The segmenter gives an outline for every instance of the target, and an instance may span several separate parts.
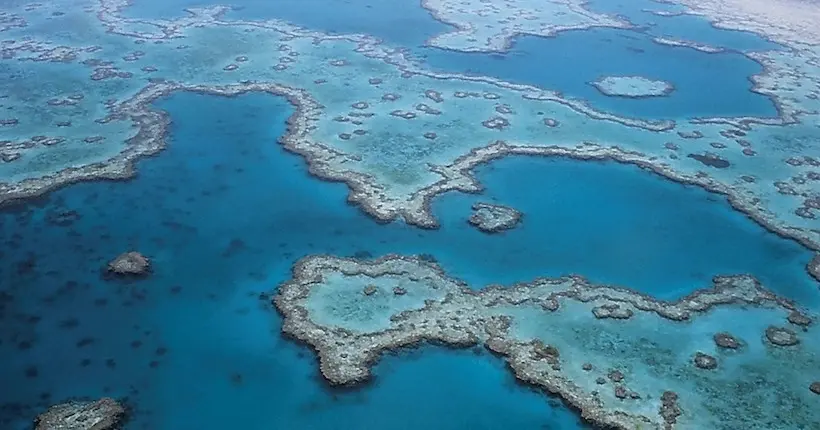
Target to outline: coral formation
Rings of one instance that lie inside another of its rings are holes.
[[[150,260],[148,258],[136,251],[131,251],[120,255],[107,264],[107,271],[116,275],[127,276],[142,276],[146,275],[150,272],[151,268]]]
[[[615,97],[638,98],[659,97],[668,95],[674,91],[674,86],[670,83],[665,81],[655,80],[639,76],[606,76],[589,83],[604,95]]]
[[[722,332],[714,335],[714,340],[716,345],[722,348],[729,349],[737,349],[741,346],[740,341],[730,334],[728,333]]]
[[[684,40],[673,39],[662,37],[657,37],[653,39],[653,42],[663,45],[677,47],[684,47],[694,49],[702,52],[709,53],[719,53],[725,51],[721,48],[720,48],[700,43],[692,41]]]
[[[14,125],[0,127],[0,203],[37,195],[64,184],[93,179],[122,179],[134,175],[133,160],[164,149],[169,118],[149,104],[177,90],[229,95],[250,91],[264,91],[287,96],[298,108],[282,144],[307,158],[312,174],[327,180],[346,182],[351,192],[349,199],[380,221],[404,218],[408,223],[429,228],[437,226],[427,202],[435,195],[452,190],[471,192],[477,185],[460,163],[502,138],[511,147],[541,147],[540,151],[571,156],[596,147],[596,151],[629,154],[642,165],[671,179],[702,186],[729,196],[735,207],[773,231],[798,240],[812,249],[820,249],[815,202],[812,198],[809,161],[819,158],[808,149],[785,159],[800,159],[800,166],[786,161],[770,140],[809,141],[812,129],[796,119],[813,115],[820,102],[812,94],[816,53],[807,47],[796,53],[771,52],[747,54],[764,64],[766,73],[754,77],[755,91],[771,96],[778,104],[778,118],[700,118],[692,121],[646,120],[621,117],[547,90],[485,77],[456,75],[430,71],[407,59],[403,53],[366,36],[340,36],[312,32],[277,21],[242,22],[224,19],[225,7],[191,8],[183,18],[157,21],[121,17],[127,1],[105,0],[88,6],[97,16],[68,12],[53,20],[74,19],[93,31],[101,21],[108,33],[97,32],[94,46],[73,47],[31,39],[2,47],[9,55],[38,57],[49,51],[62,59],[70,52],[71,61],[55,63],[71,71],[78,67],[112,77],[98,81],[73,81],[62,94],[43,94],[30,84],[31,102],[10,97],[8,103],[15,105]],[[518,30],[498,34],[540,34],[562,28],[561,21],[574,17],[585,25],[623,25],[568,1],[548,6],[513,0],[508,11],[487,11],[487,18],[458,12],[485,8],[484,3],[458,6],[443,2],[426,4],[432,9],[473,22],[513,11],[521,26],[505,22],[486,31],[510,27]],[[794,185],[794,194],[770,197],[770,185],[799,176],[807,179]],[[146,82],[128,77],[146,76],[140,64],[160,64],[163,76]],[[207,44],[181,43],[199,38],[224,42],[225,50],[215,59]],[[664,142],[685,148],[696,158],[668,154]],[[282,56],[268,60],[262,48],[273,40]],[[760,163],[782,163],[784,168],[759,171]],[[124,40],[141,46],[124,52],[119,47]],[[704,170],[699,158],[723,168]],[[701,155],[719,148],[721,156],[703,159]],[[27,27],[9,29],[12,36],[25,35]],[[492,128],[457,126],[484,121]],[[555,8],[575,11],[569,15],[554,15]],[[546,23],[545,29],[524,28],[534,23]],[[85,99],[71,99],[80,87]],[[704,137],[684,143],[680,139],[691,136]],[[238,68],[231,72],[221,70],[232,63]],[[353,118],[351,110],[371,115]],[[476,109],[493,114],[475,117]],[[97,107],[101,116],[86,114]],[[52,119],[41,125],[34,118]],[[47,63],[32,61],[26,68]],[[403,151],[391,150],[400,141]],[[332,121],[341,115],[347,122]],[[183,54],[187,61],[173,61]],[[755,181],[743,180],[754,173]],[[53,98],[60,106],[48,105]]]
[[[510,287],[492,286],[475,292],[462,282],[446,276],[437,264],[417,258],[392,255],[376,260],[357,260],[315,255],[299,261],[293,269],[293,279],[281,285],[273,303],[285,318],[282,332],[312,346],[318,354],[321,372],[331,384],[349,385],[365,381],[378,357],[389,350],[432,341],[459,348],[481,344],[504,359],[519,380],[555,393],[580,410],[584,418],[597,425],[619,429],[650,428],[745,428],[756,425],[806,428],[820,424],[813,402],[806,397],[805,372],[812,372],[817,345],[806,341],[785,356],[767,348],[763,341],[795,346],[792,330],[772,324],[786,324],[791,313],[797,311],[794,305],[764,289],[748,276],[716,277],[712,288],[700,290],[675,302],[659,301],[629,290],[593,285],[578,277],[539,280]],[[749,338],[746,346],[728,355],[722,348],[737,348],[737,340],[724,332],[713,337],[703,330],[715,326],[746,332],[759,328],[759,340]],[[754,406],[776,388],[781,397],[788,400],[763,412]],[[361,290],[368,285],[378,292],[363,300]],[[400,286],[406,295],[384,294]],[[733,375],[733,384],[724,383],[726,375]]]
[[[495,233],[514,228],[521,220],[522,214],[513,208],[501,205],[493,204],[482,202],[477,202],[472,206],[473,214],[469,217],[468,222],[480,230],[487,233]]]
[[[125,408],[112,398],[103,398],[95,401],[72,401],[52,406],[45,412],[39,415],[34,421],[34,430],[114,430],[120,428],[126,413]]]
[[[678,182],[696,185],[727,197],[733,206],[770,230],[820,251],[816,184],[820,177],[816,140],[820,75],[816,5],[796,1],[682,0],[718,25],[760,32],[790,49],[743,54],[761,63],[764,72],[752,78],[753,91],[771,97],[779,111],[775,118],[711,118],[650,120],[624,117],[544,89],[484,77],[457,75],[423,69],[398,50],[367,36],[341,36],[309,31],[278,21],[234,21],[225,19],[226,7],[191,8],[179,19],[149,20],[124,17],[127,0],[102,0],[82,7],[59,0],[42,7],[54,10],[49,26],[61,31],[40,35],[26,27],[43,13],[26,7],[1,15],[3,77],[0,94],[8,110],[0,120],[0,203],[36,196],[61,185],[92,179],[125,179],[135,174],[134,160],[162,151],[171,121],[151,104],[180,90],[230,97],[252,91],[284,96],[296,107],[281,145],[307,159],[312,175],[349,186],[349,200],[382,222],[398,218],[427,229],[438,226],[430,208],[432,198],[447,191],[478,192],[482,187],[470,172],[476,166],[511,154],[629,162]],[[482,345],[504,358],[520,380],[562,396],[593,423],[618,428],[654,427],[665,428],[817,428],[815,405],[820,383],[805,380],[817,367],[813,315],[761,288],[754,279],[742,276],[715,278],[715,286],[674,302],[663,302],[622,289],[593,285],[578,277],[538,280],[506,289],[495,287],[476,292],[448,277],[431,260],[394,257],[368,262],[314,256],[299,263],[275,301],[286,318],[284,331],[314,346],[320,357],[322,373],[334,384],[351,384],[368,378],[373,361],[384,351],[429,340],[459,347]],[[622,20],[589,11],[581,1],[505,0],[503,7],[484,1],[425,0],[424,4],[439,20],[456,25],[456,31],[433,37],[428,44],[461,51],[504,51],[517,34],[552,35],[560,31],[593,27],[628,27]],[[109,428],[104,413],[122,409],[104,398],[101,402],[60,404],[41,417],[37,428],[88,428]],[[595,85],[615,96],[639,97],[667,95],[672,84],[638,77],[610,77]],[[128,252],[109,264],[111,273],[140,275],[151,269],[147,257]],[[495,206],[475,209],[480,224],[504,226],[519,219],[508,211],[498,216]],[[51,225],[67,227],[81,218],[75,211],[56,211],[46,215]],[[657,38],[656,43],[707,52],[721,49],[691,41]],[[820,253],[806,268],[820,280]],[[74,47],[78,30],[96,45]],[[82,338],[76,347],[90,346],[94,339]],[[774,404],[764,411],[749,409],[758,404]],[[37,367],[28,367],[25,375],[36,378]]]
[[[563,0],[545,3],[531,0],[506,0],[499,4],[478,0],[455,1],[451,0],[423,0],[421,6],[430,11],[431,15],[438,20],[456,27],[455,31],[440,34],[429,40],[428,44],[437,47],[467,52],[506,51],[515,36],[526,34],[544,36],[552,36],[562,31],[587,29],[594,27],[605,27],[626,28],[630,26],[626,21],[610,16],[593,12],[586,8],[586,2],[575,0]]]

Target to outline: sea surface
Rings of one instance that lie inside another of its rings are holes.
[[[686,117],[743,116],[775,117],[777,113],[774,103],[767,97],[751,91],[752,85],[748,78],[762,71],[762,66],[736,51],[777,49],[779,46],[752,33],[717,29],[704,20],[693,16],[659,17],[644,10],[668,10],[669,6],[648,0],[630,2],[596,1],[588,6],[592,11],[624,16],[636,25],[630,30],[600,28],[565,32],[556,37],[523,36],[515,38],[513,48],[507,53],[467,53],[427,47],[424,43],[435,35],[455,28],[435,20],[416,0],[245,0],[234,5],[235,10],[226,15],[227,19],[255,20],[280,19],[308,28],[336,34],[358,33],[372,35],[391,45],[407,48],[410,56],[429,68],[441,72],[485,76],[557,91],[569,97],[585,100],[598,109],[615,112],[623,116],[650,119],[672,119]],[[645,100],[608,97],[598,92],[590,83],[601,76],[637,75],[672,83],[676,90],[669,96]],[[125,14],[137,18],[174,18],[184,15],[183,8],[214,4],[189,0],[157,1],[137,1]],[[675,48],[654,43],[651,39],[659,36],[698,42],[729,50],[723,53],[707,53],[688,48]]]
[[[541,276],[582,275],[595,282],[633,288],[662,299],[675,299],[707,286],[714,275],[750,273],[775,291],[809,306],[818,304],[817,286],[804,271],[812,254],[796,243],[773,234],[731,208],[725,198],[667,180],[637,167],[610,162],[583,162],[560,158],[507,158],[476,169],[486,189],[481,195],[448,194],[435,199],[432,210],[442,223],[438,231],[421,230],[401,223],[379,224],[346,201],[347,186],[310,177],[303,158],[285,151],[277,142],[293,109],[284,99],[260,94],[227,98],[184,93],[160,100],[155,107],[169,111],[173,120],[167,150],[137,163],[138,174],[133,180],[75,184],[0,212],[0,382],[0,429],[30,429],[31,419],[47,406],[74,397],[125,396],[134,410],[127,430],[276,429],[583,429],[578,415],[553,397],[518,384],[501,361],[481,350],[456,351],[432,346],[390,354],[375,367],[375,380],[360,389],[333,390],[321,379],[313,351],[280,335],[281,319],[268,300],[299,258],[317,253],[374,258],[389,253],[431,255],[451,274],[478,288],[494,283],[513,284]],[[413,1],[254,0],[245,2],[228,16],[237,19],[284,19],[321,31],[369,33],[408,50],[420,61],[442,71],[476,73],[553,89],[624,115],[668,118],[721,115],[774,115],[772,101],[751,91],[747,77],[760,71],[759,65],[735,53],[713,54],[652,44],[650,20],[676,19],[671,35],[735,49],[770,48],[770,43],[750,34],[690,26],[691,17],[650,17],[638,7],[593,2],[591,7],[643,18],[641,31],[602,29],[562,34],[555,38],[521,37],[509,54],[467,54],[422,47],[425,39],[447,29]],[[673,97],[641,101],[603,97],[587,82],[603,74],[641,74],[675,83]],[[524,212],[524,222],[516,229],[500,235],[483,235],[465,222],[475,201],[497,202]],[[102,269],[115,255],[135,249],[152,258],[154,273],[144,281],[105,280]],[[125,12],[138,17],[172,17],[199,3],[139,1]],[[80,217],[66,226],[50,224],[50,214],[74,210]],[[679,67],[659,67],[664,60]]]
[[[375,382],[359,391],[330,391],[319,377],[312,351],[279,336],[280,320],[265,296],[288,277],[292,263],[306,254],[370,255],[427,253],[437,258],[448,272],[480,288],[484,283],[525,281],[541,275],[581,272],[596,281],[626,285],[663,297],[673,297],[707,285],[712,274],[750,272],[765,279],[795,281],[778,284],[784,293],[803,296],[813,293],[802,269],[810,255],[792,242],[774,236],[730,209],[724,199],[661,179],[637,168],[611,163],[586,163],[562,159],[507,159],[478,170],[487,187],[486,196],[447,195],[437,200],[434,210],[443,222],[440,231],[423,231],[398,223],[382,226],[345,202],[346,187],[309,177],[303,160],[275,144],[293,110],[283,99],[261,94],[226,98],[189,94],[176,95],[157,103],[173,117],[168,150],[138,163],[139,176],[127,182],[78,183],[29,204],[5,209],[0,220],[0,284],[4,286],[0,352],[4,358],[0,378],[18,389],[4,392],[2,417],[11,429],[23,429],[39,407],[70,396],[129,396],[137,408],[131,428],[333,428],[339,422],[351,423],[349,428],[501,428],[517,419],[516,428],[579,428],[576,415],[559,404],[515,383],[499,361],[471,351],[455,354],[440,349],[412,360],[390,358],[377,368]],[[496,237],[479,233],[465,222],[472,199],[498,200],[526,212],[521,228]],[[152,257],[156,273],[146,280],[127,283],[106,280],[100,275],[107,260],[132,248]],[[62,228],[46,222],[50,211],[76,210],[81,218]],[[420,412],[415,420],[399,419],[409,406]]]

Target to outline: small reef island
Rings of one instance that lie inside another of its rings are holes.
[[[36,418],[34,424],[34,430],[114,430],[119,429],[126,414],[125,408],[118,402],[110,398],[103,398],[96,401],[71,401],[53,406]]]
[[[142,277],[147,276],[150,272],[151,268],[149,259],[140,253],[135,251],[131,251],[120,255],[107,264],[107,273],[117,276],[125,276]]]
[[[495,233],[511,229],[518,225],[523,215],[518,211],[510,207],[500,205],[481,202],[477,202],[472,207],[473,213],[467,221],[484,233]]]
[[[655,80],[639,76],[606,76],[589,83],[604,95],[613,97],[636,98],[660,97],[667,96],[674,91],[674,87],[671,83],[660,80]]]
[[[715,277],[713,285],[674,302],[663,302],[625,289],[594,285],[579,277],[540,279],[510,287],[492,286],[474,291],[463,282],[448,277],[438,265],[419,258],[391,255],[373,261],[323,256],[306,257],[294,266],[293,279],[280,287],[273,303],[285,318],[283,332],[314,347],[319,357],[321,373],[333,385],[353,385],[367,380],[381,353],[430,341],[456,348],[482,346],[506,361],[519,380],[560,396],[590,422],[601,427],[629,430],[641,428],[674,429],[811,428],[812,412],[817,406],[818,382],[807,382],[805,377],[816,368],[820,350],[816,323],[790,302],[771,293],[749,276]],[[760,403],[771,409],[764,415],[758,413]]]

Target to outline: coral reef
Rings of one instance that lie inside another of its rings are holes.
[[[31,83],[10,80],[8,85],[25,86],[25,91],[8,91],[15,113],[0,130],[0,203],[41,194],[58,186],[84,180],[128,178],[134,174],[133,161],[164,149],[168,116],[152,108],[151,103],[176,91],[195,91],[229,96],[253,90],[286,96],[298,108],[282,144],[305,157],[314,176],[349,185],[349,200],[380,221],[402,218],[411,224],[431,229],[437,225],[427,201],[445,191],[473,192],[478,186],[461,162],[498,145],[491,143],[501,138],[510,147],[542,148],[542,152],[589,159],[584,153],[592,150],[615,154],[614,159],[640,160],[640,164],[671,179],[702,186],[728,196],[735,206],[771,230],[796,239],[814,250],[820,249],[820,234],[810,178],[817,175],[809,161],[820,158],[808,144],[785,160],[776,141],[812,141],[811,117],[820,107],[814,89],[817,53],[809,48],[791,52],[746,53],[765,65],[765,73],[754,77],[754,91],[773,97],[778,106],[778,118],[700,118],[692,121],[642,120],[595,110],[583,101],[569,99],[556,92],[479,76],[466,76],[430,71],[407,59],[404,53],[366,36],[341,36],[312,32],[277,21],[243,22],[224,19],[225,7],[191,8],[183,18],[157,21],[121,17],[127,1],[105,0],[87,7],[97,15],[68,12],[50,19],[80,22],[95,35],[95,46],[77,47],[25,37],[27,27],[9,29],[16,42],[2,48],[11,55],[37,57],[49,52],[56,61],[27,61],[25,68],[60,67],[68,71],[85,70],[82,80],[69,80],[61,91],[44,93]],[[474,23],[509,13],[512,20],[485,30],[493,32],[510,24],[512,33],[502,31],[503,38],[543,31],[527,26],[545,22],[544,31],[551,31],[576,18],[585,25],[614,24],[570,1],[544,5],[511,0],[508,10],[486,11],[486,16],[459,12],[484,9],[484,4],[453,5],[445,1],[427,7]],[[696,157],[680,156],[666,148],[681,148],[698,156],[719,150],[719,169],[706,166]],[[772,195],[771,184],[793,180],[793,193]],[[268,60],[262,48],[273,41],[281,55]],[[121,50],[122,42],[134,42],[140,49]],[[158,68],[163,77],[140,79]],[[18,100],[14,94],[28,92],[31,100]],[[761,163],[783,167],[760,171]],[[95,81],[90,78],[101,73],[112,78]],[[229,73],[222,69],[232,64],[237,68]],[[574,13],[555,15],[556,8]],[[52,78],[61,83],[69,73]],[[503,154],[536,152],[512,150]],[[215,58],[212,47],[222,46]],[[464,127],[484,123],[487,127]]]
[[[604,76],[590,83],[593,86],[600,92],[605,95],[613,97],[637,98],[658,97],[665,96],[671,94],[674,90],[674,86],[670,83],[665,81],[655,80],[640,76]]]
[[[473,213],[469,218],[468,222],[480,230],[487,233],[495,233],[514,228],[521,220],[522,214],[513,208],[501,205],[493,204],[482,202],[478,202],[472,205]]]
[[[677,47],[684,47],[707,53],[718,53],[725,51],[721,48],[712,46],[696,42],[687,40],[683,40],[673,39],[662,37],[653,38],[653,42],[663,45]]]
[[[721,0],[715,1],[693,0],[681,0],[677,2],[690,7],[689,14],[701,15],[713,21],[716,27],[747,31],[764,35],[778,42],[790,45],[810,44],[815,45],[820,44],[820,31],[815,24],[820,21],[820,10],[815,3],[796,0],[777,0],[772,2],[759,0],[746,1],[740,0]]]
[[[562,31],[577,30],[599,27],[629,28],[630,24],[625,21],[612,16],[593,12],[586,8],[586,2],[575,0],[563,0],[545,3],[531,0],[508,0],[498,3],[476,0],[457,1],[451,0],[423,0],[421,6],[430,11],[433,17],[440,21],[455,27],[455,31],[440,34],[427,41],[429,45],[441,48],[469,52],[505,51],[509,48],[515,36],[525,34],[543,36],[552,36]]]
[[[728,333],[718,333],[714,335],[714,340],[716,345],[722,348],[729,349],[738,349],[741,344],[735,337]]]
[[[120,255],[107,264],[107,271],[113,274],[123,276],[144,276],[150,273],[151,267],[150,261],[148,258],[136,251],[131,251]]]
[[[811,276],[813,276],[816,280],[820,281],[820,253],[817,253],[807,266],[807,270]]]
[[[559,395],[579,410],[584,418],[596,425],[620,429],[649,428],[726,428],[769,427],[807,428],[820,424],[820,420],[805,384],[805,372],[813,372],[818,345],[811,341],[793,344],[788,316],[797,310],[792,303],[769,292],[748,276],[716,277],[712,288],[700,290],[675,302],[663,302],[625,289],[593,285],[578,277],[543,279],[510,287],[492,286],[476,292],[460,281],[447,277],[438,265],[418,258],[389,255],[377,260],[359,260],[322,256],[307,257],[294,265],[293,279],[280,286],[273,303],[285,318],[282,332],[312,346],[318,354],[321,372],[331,384],[354,385],[369,379],[371,367],[385,351],[431,341],[458,348],[481,344],[504,359],[519,380]],[[725,332],[717,337],[707,334],[710,326],[751,333],[744,348],[725,352],[715,341],[731,349],[737,341]],[[754,405],[768,397],[774,388],[783,402],[761,411]],[[766,342],[789,345],[785,356],[768,347]],[[369,285],[376,291],[364,298],[361,289]],[[399,285],[407,295],[388,294]],[[723,382],[730,374],[734,384]]]
[[[112,398],[103,398],[95,401],[72,401],[52,406],[45,412],[39,415],[34,421],[34,430],[114,430],[120,428],[126,413],[125,408]]]
[[[284,96],[297,108],[280,143],[307,160],[312,175],[348,184],[350,201],[381,221],[399,218],[423,228],[437,227],[429,202],[446,191],[477,192],[482,188],[470,171],[476,166],[509,155],[550,156],[631,163],[678,182],[696,185],[727,197],[733,206],[774,232],[820,251],[816,184],[820,177],[816,137],[819,110],[817,6],[795,1],[683,0],[718,25],[760,32],[790,49],[743,54],[761,63],[764,72],[752,78],[753,90],[774,99],[777,117],[646,120],[604,112],[552,91],[490,78],[429,71],[408,60],[403,52],[366,36],[341,36],[308,31],[279,21],[233,21],[225,19],[226,7],[190,8],[182,18],[152,21],[121,16],[127,0],[104,0],[83,7],[58,0],[35,12],[27,6],[1,16],[3,75],[0,92],[6,111],[0,121],[0,204],[37,195],[62,185],[92,179],[125,179],[135,174],[134,160],[162,151],[171,121],[151,103],[182,90],[229,97],[252,91]],[[284,286],[275,304],[286,317],[284,331],[316,347],[324,376],[334,383],[349,384],[367,379],[373,361],[385,350],[430,340],[458,347],[482,344],[506,360],[519,379],[563,397],[593,423],[617,428],[654,427],[669,428],[812,428],[818,425],[815,405],[817,357],[814,317],[742,276],[716,278],[714,286],[670,304],[617,288],[592,285],[580,278],[541,279],[507,289],[496,287],[474,292],[427,260],[393,257],[372,262],[316,257],[299,262],[293,280]],[[430,39],[430,45],[464,51],[504,51],[519,34],[550,35],[560,31],[601,26],[628,27],[622,20],[588,11],[580,1],[507,0],[503,2],[428,0],[423,3],[440,20],[455,25],[457,30]],[[40,417],[43,424],[62,417],[78,428],[107,428],[105,418],[75,419],[119,408],[105,401],[59,405]],[[660,95],[672,86],[638,79],[615,82],[608,91],[620,97]],[[151,262],[142,255],[128,252],[110,264],[111,273],[146,274]],[[75,211],[56,211],[46,215],[52,226],[68,227],[81,218]],[[654,42],[708,52],[720,49],[694,42],[659,38]],[[29,28],[51,9],[49,31]],[[806,269],[820,280],[820,255]],[[81,37],[93,40],[94,46],[73,46]],[[773,405],[765,410],[749,409],[760,404]],[[716,422],[717,410],[728,423]],[[94,341],[82,338],[78,348]]]

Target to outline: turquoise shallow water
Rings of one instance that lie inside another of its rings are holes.
[[[542,428],[571,429],[580,427],[574,414],[541,395],[515,385],[501,363],[489,357],[431,349],[413,360],[389,359],[378,367],[376,381],[362,391],[332,392],[320,381],[312,352],[279,336],[279,318],[260,295],[287,278],[293,261],[309,253],[357,254],[428,253],[438,258],[447,271],[476,285],[494,281],[509,282],[579,271],[596,281],[625,284],[662,297],[674,297],[706,284],[714,273],[753,272],[786,295],[813,298],[817,292],[802,270],[810,254],[792,242],[775,237],[729,209],[723,199],[666,181],[635,168],[616,164],[515,158],[496,163],[478,172],[489,188],[483,197],[523,209],[526,218],[520,229],[498,236],[486,236],[467,226],[468,206],[477,196],[450,195],[436,200],[435,210],[442,220],[441,231],[422,231],[399,224],[379,225],[345,202],[346,186],[321,182],[307,175],[303,160],[274,145],[291,110],[282,100],[261,94],[229,99],[183,94],[160,102],[174,118],[169,149],[139,164],[139,176],[132,181],[79,184],[60,190],[37,202],[4,210],[0,224],[0,381],[18,388],[0,393],[2,428],[23,429],[42,406],[74,396],[129,396],[137,408],[131,428],[163,429],[238,428],[343,428]],[[103,280],[99,269],[111,258],[133,248],[153,258],[156,273],[149,279],[130,284]],[[61,228],[44,221],[55,210],[76,210],[82,218]],[[408,408],[419,412],[406,419]]]
[[[761,72],[762,66],[735,52],[708,54],[691,49],[662,46],[651,41],[654,36],[666,36],[692,40],[734,50],[774,49],[778,46],[749,33],[716,29],[698,17],[660,17],[647,13],[642,9],[661,9],[662,5],[649,1],[622,3],[609,0],[591,3],[590,9],[624,16],[638,27],[637,31],[606,29],[565,32],[551,38],[528,36],[516,38],[513,48],[506,54],[466,53],[423,47],[428,38],[453,28],[435,20],[416,1],[392,0],[379,2],[368,0],[281,0],[275,1],[245,0],[234,3],[237,9],[229,14],[228,18],[252,20],[278,18],[309,28],[332,33],[361,33],[375,36],[392,45],[410,48],[411,55],[428,67],[441,72],[475,74],[559,91],[570,97],[588,100],[594,107],[627,116],[646,118],[665,118],[731,116],[777,116],[776,108],[769,98],[750,91],[752,85],[748,77]],[[604,96],[588,83],[606,75],[639,75],[670,82],[677,88],[669,97],[637,100]],[[184,0],[165,2],[139,0],[125,12],[133,17],[166,18],[180,16],[182,8],[206,4],[200,1]]]

